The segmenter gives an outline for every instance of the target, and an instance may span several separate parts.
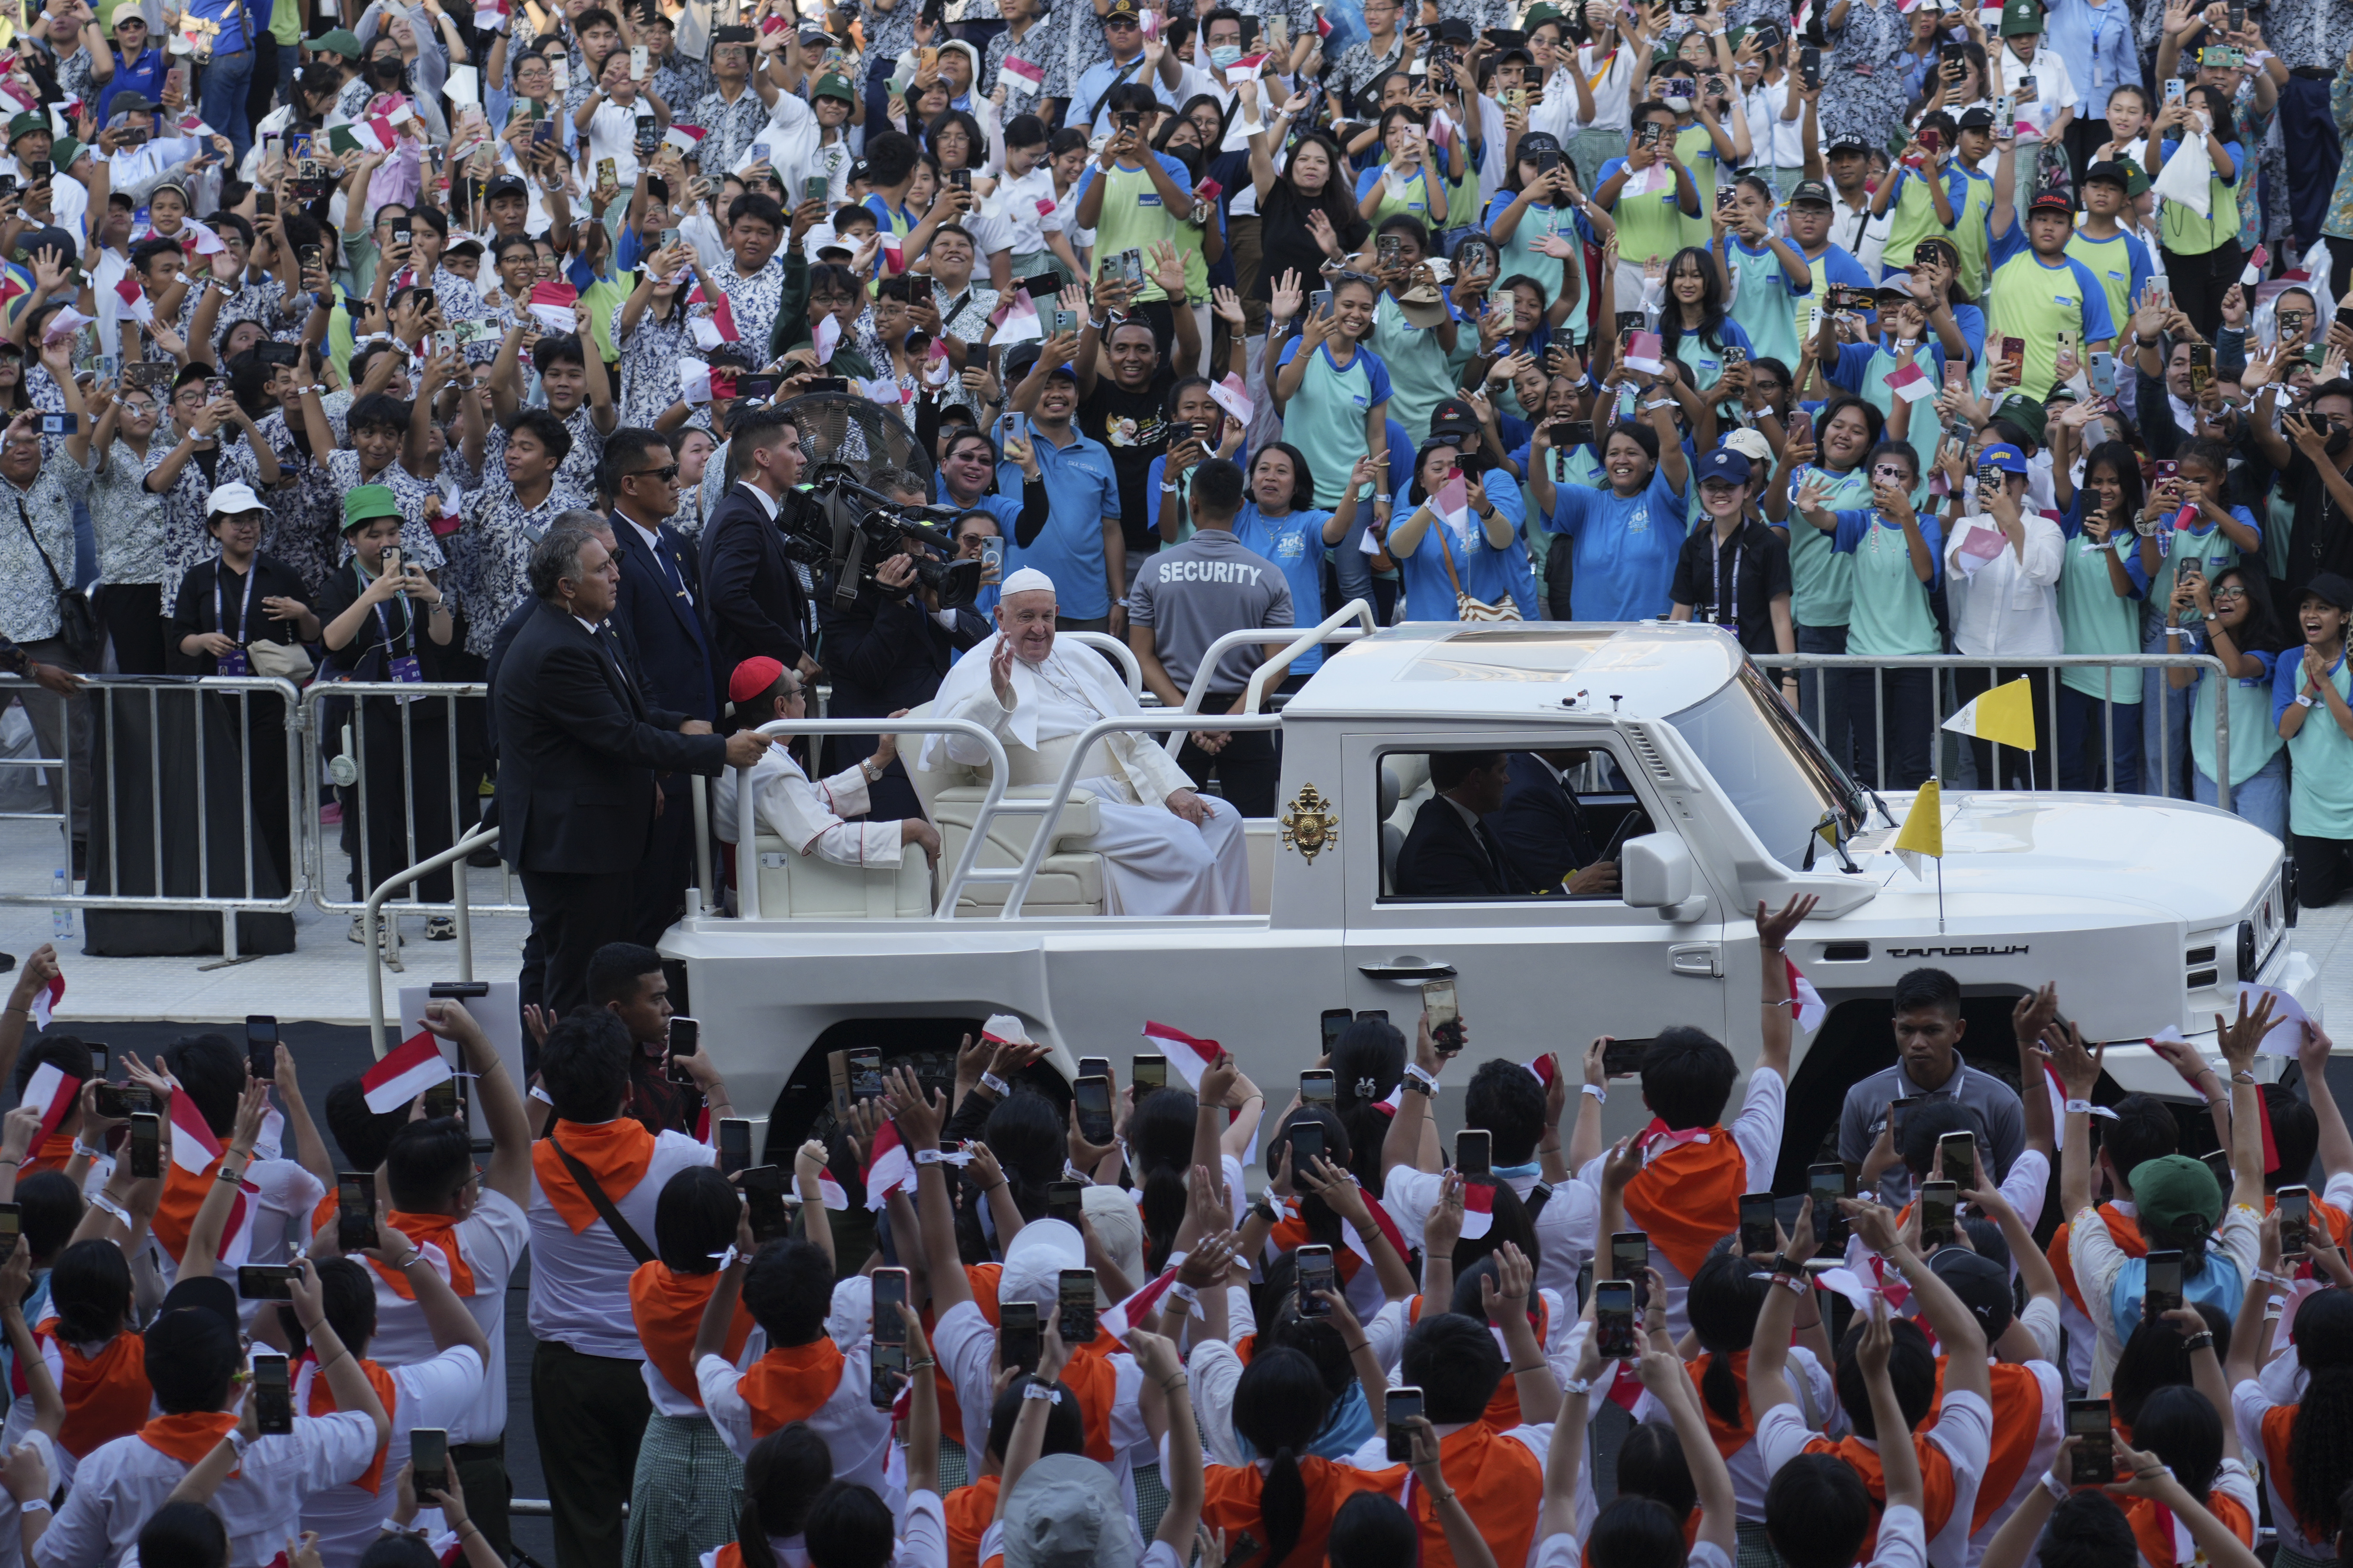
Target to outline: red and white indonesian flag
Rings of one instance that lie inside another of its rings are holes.
[[[681,357],[676,361],[681,384],[681,399],[690,406],[701,406],[712,401],[711,372],[707,362]]]
[[[914,1186],[917,1173],[911,1153],[901,1140],[894,1123],[884,1121],[874,1139],[861,1173],[867,1191],[867,1205],[870,1211],[880,1211],[892,1192]]]
[[[1210,388],[1210,395],[1219,407],[1246,427],[1250,423],[1254,411],[1254,403],[1240,376],[1229,373],[1222,381]]]
[[[1363,1196],[1377,1230],[1387,1238],[1400,1259],[1409,1258],[1409,1252],[1400,1231],[1384,1207],[1370,1192],[1365,1192]],[[1360,1235],[1351,1224],[1344,1219],[1342,1223],[1343,1240],[1349,1249],[1368,1262],[1374,1260],[1368,1240]]]
[[[489,33],[505,30],[506,20],[510,15],[509,0],[476,0],[475,12],[475,26],[479,31]]]
[[[153,307],[139,282],[126,276],[115,283],[115,291],[121,302],[122,310],[134,321],[143,326],[152,324],[154,320]]]
[[[1784,954],[1790,994],[1789,1005],[1792,1008],[1798,1026],[1809,1032],[1818,1029],[1828,1015],[1826,1004],[1816,987]]]
[[[33,1142],[35,1148],[54,1131],[73,1107],[83,1080],[67,1075],[53,1062],[45,1062],[30,1078],[21,1099],[21,1104],[39,1108],[42,1119]]]
[[[700,142],[707,133],[704,128],[689,124],[673,123],[664,134],[664,144],[675,149],[684,156],[696,156]]]
[[[1442,484],[1435,499],[1435,508],[1442,522],[1459,542],[1468,542],[1474,526],[1474,518],[1468,505],[1466,482],[1458,469]]]
[[[1245,57],[1225,69],[1225,79],[1229,86],[1257,79],[1269,57],[1264,51],[1255,55]]]
[[[222,1155],[222,1147],[197,1109],[192,1096],[185,1092],[175,1092],[170,1100],[170,1121],[172,1125],[171,1155],[174,1164],[193,1175],[202,1176]]]
[[[818,1185],[824,1207],[830,1211],[846,1211],[849,1205],[846,1192],[829,1171],[820,1174]]]
[[[1885,387],[1900,396],[1907,403],[1915,404],[1936,395],[1936,384],[1917,363],[1907,363],[1884,377]]]
[[[707,353],[717,349],[725,343],[740,342],[740,333],[733,316],[730,300],[723,293],[715,300],[710,300],[711,314],[693,313],[690,318],[691,329],[698,347]]]
[[[377,1114],[386,1114],[406,1108],[428,1089],[455,1078],[454,1068],[441,1054],[437,1037],[421,1028],[362,1075],[366,1108]]]
[[[1525,1064],[1526,1069],[1541,1087],[1549,1091],[1557,1073],[1556,1058],[1548,1053]]]
[[[529,298],[529,311],[545,331],[554,335],[569,335],[576,330],[575,309],[578,299],[577,289],[568,283],[550,280],[534,284]]]
[[[30,1016],[37,1026],[45,1029],[50,1025],[56,1007],[61,1003],[67,984],[61,973],[51,977],[45,987],[35,994],[30,1005]]]
[[[1172,1267],[1165,1270],[1155,1279],[1102,1314],[1098,1326],[1123,1342],[1126,1342],[1131,1331],[1159,1311],[1161,1301],[1176,1280],[1177,1270]]]
[[[1463,1219],[1461,1234],[1463,1239],[1470,1240],[1484,1237],[1492,1227],[1494,1189],[1490,1183],[1480,1181],[1466,1181],[1463,1185]]]
[[[1022,85],[1010,90],[1022,91],[1034,95],[1041,91],[1045,75],[1042,66],[1032,63],[1018,56],[1008,55],[1002,63],[1001,77]]]
[[[1009,291],[997,318],[994,342],[1000,344],[1043,341],[1044,330],[1035,301],[1026,291],[1017,287]]]
[[[1143,1037],[1155,1044],[1193,1090],[1198,1094],[1204,1071],[1221,1053],[1221,1047],[1216,1040],[1197,1038],[1164,1024],[1147,1021],[1142,1027]]]
[[[819,364],[828,364],[832,356],[841,339],[841,329],[838,319],[828,313],[819,322],[814,333],[814,349]]]
[[[43,328],[43,345],[52,344],[70,339],[83,327],[95,324],[93,318],[83,316],[69,306],[59,306]]]
[[[185,218],[184,222],[183,248],[193,248],[194,255],[209,256],[224,253],[227,248],[216,232],[206,225],[193,218]]]

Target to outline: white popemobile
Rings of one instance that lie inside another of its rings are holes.
[[[1787,949],[1831,1011],[1796,1052],[1780,1169],[1793,1176],[1832,1132],[1847,1086],[1894,1059],[1886,999],[1902,972],[1933,964],[1961,982],[1979,1062],[2015,1079],[2008,1012],[2018,994],[2055,978],[2065,1015],[2109,1047],[2105,1068],[2121,1087],[2186,1098],[2180,1080],[2142,1041],[2170,1026],[2211,1052],[2212,1021],[2244,979],[2281,988],[2318,1016],[2316,966],[2289,940],[2294,913],[2280,842],[2232,815],[2186,802],[2082,794],[1946,793],[1941,898],[1891,850],[1911,795],[1879,796],[1845,778],[1728,635],[1706,625],[1412,625],[1377,631],[1354,605],[1363,627],[1273,717],[1193,719],[1151,710],[1127,728],[1280,728],[1282,816],[1249,824],[1253,913],[1139,919],[1103,913],[1103,868],[1080,847],[1093,826],[1091,796],[1072,791],[1042,845],[1033,843],[1055,788],[998,789],[987,772],[911,773],[945,843],[936,872],[917,857],[898,874],[845,872],[761,837],[738,851],[742,914],[691,916],[670,932],[662,951],[685,962],[702,1034],[742,1107],[770,1107],[773,1131],[797,1141],[828,1104],[827,1053],[863,1046],[944,1074],[959,1037],[990,1014],[1016,1014],[1067,1077],[1082,1056],[1109,1056],[1122,1079],[1146,1019],[1222,1042],[1280,1106],[1296,1072],[1317,1058],[1324,1009],[1386,1009],[1411,1037],[1422,980],[1452,974],[1475,1058],[1579,1051],[1593,1036],[1643,1039],[1675,1023],[1708,1029],[1746,1063],[1757,1048],[1756,907],[1812,893],[1820,902]],[[1619,896],[1399,900],[1388,882],[1397,850],[1430,791],[1429,754],[1451,750],[1586,752],[1579,797],[1599,839],[1624,838]],[[1632,1093],[1611,1096],[1605,1117],[1613,1136],[1647,1119]],[[1108,771],[1098,746],[1071,754],[1059,786]],[[912,757],[936,717],[917,709],[899,742]]]

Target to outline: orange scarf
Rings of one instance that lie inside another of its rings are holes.
[[[2299,1532],[2310,1540],[2314,1532],[2305,1528],[2292,1491],[2292,1468],[2290,1463],[2290,1445],[2299,1407],[2295,1405],[2274,1405],[2264,1413],[2261,1425],[2264,1464],[2263,1476],[2296,1522]]]
[[[1001,1481],[1000,1476],[985,1476],[967,1486],[953,1490],[943,1501],[947,1537],[949,1568],[978,1568],[980,1542],[995,1515]]]
[[[804,1345],[772,1348],[737,1381],[737,1392],[750,1408],[754,1439],[813,1415],[834,1396],[842,1376],[846,1358],[829,1337],[821,1333],[817,1339]]]
[[[719,1280],[718,1272],[680,1276],[657,1259],[640,1266],[631,1276],[628,1288],[633,1318],[648,1360],[674,1390],[702,1405],[692,1349],[707,1306]],[[723,1353],[732,1363],[740,1358],[754,1321],[738,1299]]]
[[[2043,1384],[2029,1365],[1999,1362],[1989,1367],[1990,1385],[1989,1405],[1993,1415],[1991,1448],[1974,1506],[1971,1522],[1971,1535],[1981,1530],[2017,1490],[2036,1447],[2043,1411]],[[1940,1411],[1948,1357],[1938,1356],[1932,1405],[1922,1425],[1932,1426]]]
[[[136,1332],[119,1332],[94,1356],[87,1357],[58,1334],[58,1320],[52,1317],[37,1325],[35,1336],[57,1343],[63,1368],[60,1393],[69,1412],[56,1441],[69,1454],[84,1458],[107,1441],[138,1432],[147,1422],[153,1397],[144,1370],[144,1343]]]
[[[2088,1317],[2093,1315],[2083,1298],[2072,1265],[2069,1243],[2071,1226],[2069,1222],[2061,1222],[2045,1253],[2057,1276],[2066,1299]],[[2102,1204],[2097,1209],[2117,1247],[2128,1258],[2143,1258],[2149,1249],[2135,1217],[2124,1215],[2108,1204]]]
[[[1738,1425],[1728,1424],[1703,1396],[1701,1403],[1710,1435],[1722,1458],[1727,1462],[1755,1437],[1755,1423],[1746,1380],[1748,1352],[1732,1352],[1729,1363],[1737,1391]],[[1695,1392],[1699,1387],[1714,1359],[1711,1352],[1686,1364]]]
[[[48,1171],[63,1172],[70,1161],[77,1140],[76,1134],[54,1132],[46,1135],[18,1171],[19,1181],[37,1173]]]
[[[1514,1379],[1507,1371],[1481,1417],[1483,1424],[1500,1434],[1524,1424]],[[1549,1329],[1549,1306],[1539,1293],[1535,1298],[1536,1311],[1531,1317],[1538,1345],[1547,1342]],[[1409,1325],[1419,1322],[1425,1300],[1419,1293],[1407,1301],[1407,1319]],[[1249,1356],[1237,1346],[1239,1357],[1246,1366],[1249,1363]]]
[[[191,1468],[202,1460],[239,1424],[237,1413],[214,1411],[166,1415],[149,1420],[138,1429],[137,1436],[150,1447]]]
[[[1646,1163],[1626,1188],[1623,1205],[1631,1222],[1640,1226],[1685,1279],[1693,1279],[1717,1242],[1738,1228],[1738,1203],[1746,1187],[1746,1161],[1729,1134],[1719,1126],[1707,1129],[1707,1140],[1668,1146]]]
[[[586,1125],[561,1121],[551,1127],[547,1136],[533,1145],[533,1163],[543,1194],[575,1236],[598,1218],[596,1205],[573,1179],[553,1141],[560,1136],[562,1148],[591,1173],[610,1202],[617,1205],[645,1179],[656,1142],[653,1134],[636,1120],[625,1116],[610,1122]]]
[[[1062,1370],[1060,1381],[1075,1393],[1087,1435],[1086,1456],[1100,1463],[1110,1464],[1113,1457],[1109,1430],[1112,1415],[1117,1401],[1118,1371],[1110,1357],[1125,1352],[1124,1345],[1100,1329],[1096,1340],[1073,1352]]]
[[[1295,1564],[1321,1564],[1324,1560],[1329,1534],[1335,1516],[1357,1493],[1369,1491],[1392,1492],[1403,1479],[1403,1468],[1377,1470],[1361,1469],[1312,1455],[1301,1455],[1296,1461],[1305,1494],[1305,1506],[1297,1542],[1283,1561]],[[1264,1544],[1269,1532],[1260,1511],[1265,1477],[1253,1463],[1234,1467],[1214,1464],[1205,1467],[1202,1521],[1223,1531],[1233,1561],[1246,1561],[1241,1542],[1247,1540]],[[960,1568],[952,1556],[950,1568]]]
[[[1525,1446],[1476,1422],[1443,1437],[1440,1443],[1442,1473],[1482,1532],[1498,1563],[1520,1563],[1527,1559],[1544,1500],[1544,1464]],[[1451,1568],[1455,1561],[1425,1489],[1418,1485],[1412,1489],[1410,1509],[1420,1531],[1421,1560],[1426,1568]],[[1405,1480],[1400,1468],[1372,1474],[1394,1489]]]
[[[400,1231],[420,1248],[428,1243],[439,1248],[447,1260],[451,1290],[461,1299],[476,1295],[476,1279],[462,1255],[457,1233],[460,1220],[440,1214],[414,1214],[395,1210],[383,1215],[382,1224]],[[389,1290],[405,1300],[416,1300],[415,1289],[404,1270],[368,1259]]]
[[[216,1159],[206,1166],[202,1174],[193,1174],[168,1160],[164,1188],[150,1226],[151,1233],[177,1264],[185,1255],[186,1247],[198,1210],[216,1180],[221,1160]]]
[[[2177,1568],[2179,1562],[2172,1526],[2176,1516],[2153,1500],[2129,1497],[2117,1499],[2129,1521],[2143,1562],[2152,1568]],[[2254,1544],[2254,1521],[2242,1504],[2221,1490],[2213,1490],[2203,1500],[2208,1510],[2242,1543],[2251,1547]]]
[[[1862,1478],[1873,1505],[1870,1531],[1859,1549],[1857,1561],[1867,1563],[1874,1552],[1880,1516],[1885,1506],[1886,1484],[1879,1454],[1860,1438],[1852,1436],[1835,1443],[1817,1436],[1806,1443],[1803,1452],[1829,1454],[1843,1461]],[[1911,1435],[1924,1486],[1925,1536],[1933,1543],[1950,1520],[1957,1501],[1957,1487],[1949,1460],[1944,1451],[1917,1433]]]
[[[357,1363],[381,1402],[387,1422],[387,1436],[378,1447],[369,1466],[353,1483],[372,1494],[379,1493],[389,1447],[389,1431],[397,1403],[397,1387],[391,1373],[370,1359],[360,1358]],[[315,1351],[305,1354],[303,1361],[310,1373],[311,1387],[305,1414],[315,1418],[335,1413],[339,1407],[327,1379],[319,1373]]]
[[[1301,1247],[1317,1244],[1316,1237],[1311,1234],[1304,1217],[1286,1215],[1271,1231],[1269,1237],[1270,1257],[1279,1257],[1282,1253],[1294,1251]],[[1344,1285],[1351,1281],[1365,1260],[1350,1248],[1335,1247],[1335,1271]]]
[[[743,1568],[742,1557],[739,1544],[733,1541],[723,1543],[717,1550],[714,1560],[714,1568]]]

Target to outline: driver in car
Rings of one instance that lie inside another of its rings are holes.
[[[1590,754],[1582,749],[1510,752],[1507,756],[1508,778],[1501,805],[1485,817],[1486,823],[1519,870],[1538,889],[1563,889],[1570,897],[1615,897],[1620,876],[1615,858],[1605,858],[1602,842],[1591,828],[1583,806],[1565,773]],[[1630,815],[1630,823],[1641,819],[1639,811]]]

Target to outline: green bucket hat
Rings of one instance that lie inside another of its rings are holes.
[[[2010,423],[2027,434],[2040,446],[2047,441],[2047,410],[2042,403],[2025,394],[2014,392],[2005,396],[1994,410],[1994,417]]]
[[[2186,1155],[2173,1154],[2142,1163],[2128,1176],[2143,1228],[2182,1238],[2211,1234],[2221,1223],[2225,1197],[2212,1171],[2201,1161]]]
[[[839,73],[827,73],[819,78],[812,89],[812,98],[818,96],[830,96],[854,105],[857,101],[857,95],[849,81]]]
[[[1522,22],[1522,31],[1531,32],[1546,22],[1566,22],[1567,18],[1559,7],[1548,3],[1539,3],[1530,7]]]
[[[346,532],[373,519],[387,516],[401,516],[401,510],[394,492],[389,487],[382,485],[360,485],[348,491],[344,497],[343,531]]]
[[[48,117],[44,113],[27,110],[14,115],[8,121],[6,135],[11,145],[20,137],[32,133],[50,133],[52,129]]]

